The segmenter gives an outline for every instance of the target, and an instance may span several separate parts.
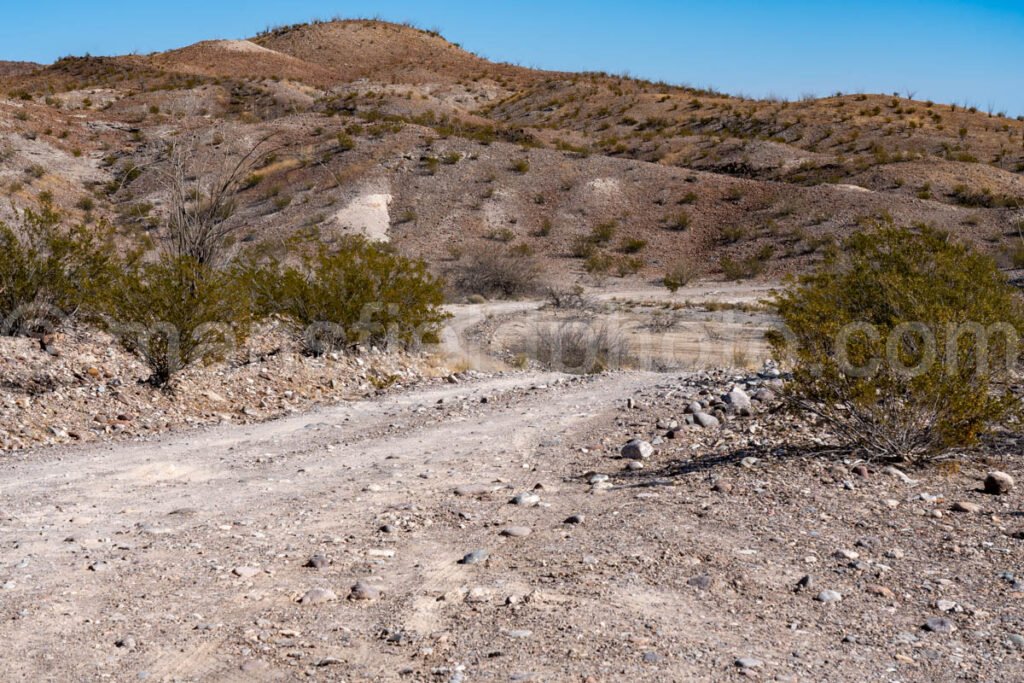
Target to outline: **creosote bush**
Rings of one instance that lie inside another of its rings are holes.
[[[249,291],[237,268],[217,268],[188,256],[176,256],[166,252],[154,263],[131,257],[124,262],[109,288],[93,297],[92,306],[103,328],[109,332],[129,351],[139,356],[151,370],[150,383],[165,387],[175,374],[194,363],[222,360],[246,339],[252,318]]]
[[[1024,316],[1018,295],[991,259],[952,241],[948,235],[930,228],[905,229],[887,225],[851,236],[840,251],[828,255],[819,271],[801,278],[775,300],[784,325],[769,336],[775,351],[791,363],[794,376],[787,389],[793,405],[820,417],[832,428],[840,444],[870,457],[916,463],[971,445],[992,425],[1019,411],[1019,401],[1009,390],[1010,371],[1016,365]]]
[[[51,331],[66,316],[75,312],[91,292],[106,289],[116,271],[111,244],[113,234],[109,227],[103,225],[87,227],[83,225],[66,228],[61,225],[62,216],[47,202],[35,210],[27,209],[19,213],[17,225],[11,226],[0,222],[0,334],[10,335],[41,334]]]
[[[428,272],[425,262],[404,257],[389,246],[371,242],[359,237],[350,237],[333,249],[322,244],[302,254],[300,265],[283,267],[279,264],[254,271],[263,311],[280,314],[300,333],[307,352],[316,355],[363,345],[408,349],[436,341],[440,325],[448,317],[441,309],[444,299],[443,281]]]

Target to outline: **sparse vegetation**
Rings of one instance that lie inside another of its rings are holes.
[[[830,257],[818,272],[803,277],[775,301],[786,329],[771,336],[772,345],[792,362],[794,377],[790,385],[793,404],[824,419],[843,445],[870,457],[919,462],[974,443],[990,426],[1018,409],[1006,382],[1019,352],[1019,335],[1024,329],[1024,317],[1017,294],[990,259],[952,241],[947,234],[925,227],[913,230],[887,225],[849,237],[840,253]]]

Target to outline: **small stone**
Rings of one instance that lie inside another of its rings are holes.
[[[487,560],[489,556],[489,552],[485,549],[478,549],[466,554],[459,562],[459,564],[468,565],[473,565],[481,563]]]
[[[726,480],[718,479],[712,487],[713,491],[725,494],[731,493],[733,489],[733,485],[730,481]]]
[[[735,660],[734,665],[743,669],[751,669],[763,667],[763,663],[761,660],[751,657],[743,657]]]
[[[336,594],[331,590],[323,588],[314,588],[307,591],[299,600],[300,603],[306,605],[314,605],[321,604],[333,601],[337,599]]]
[[[977,513],[981,512],[981,506],[975,503],[964,501],[958,501],[953,504],[951,508],[954,512]]]
[[[644,663],[652,664],[657,663],[663,658],[655,652],[645,652],[642,657]]]
[[[827,589],[822,591],[816,596],[816,600],[823,603],[830,603],[842,601],[842,595],[836,591]]]
[[[636,460],[641,460],[650,458],[654,451],[653,447],[649,442],[637,439],[633,439],[621,447],[620,451],[620,455],[624,458]]]
[[[233,568],[232,573],[241,578],[252,578],[258,575],[262,571],[258,568],[249,566],[241,566]]]
[[[362,581],[360,581],[351,587],[348,599],[355,601],[374,601],[379,599],[383,593],[379,588]]]
[[[540,504],[540,497],[533,493],[526,492],[518,494],[511,499],[511,504],[526,507],[534,507]]]
[[[753,468],[760,460],[760,459],[752,456],[748,456],[743,458],[740,462],[741,466],[747,469]]]
[[[632,471],[636,471],[644,469],[644,463],[640,461],[636,460],[631,460],[626,464],[625,469]]]
[[[984,481],[984,489],[986,493],[997,495],[1003,495],[1009,493],[1013,488],[1015,483],[1013,477],[1005,472],[997,471],[993,471],[988,473]]]
[[[719,426],[720,422],[716,417],[703,412],[694,413],[694,419],[696,424],[703,428],[711,428]]]
[[[863,465],[858,465],[852,468],[852,473],[860,477],[865,478],[869,477],[869,470],[867,466]]]
[[[943,617],[932,617],[927,620],[923,626],[924,630],[936,633],[945,634],[953,632],[956,628],[952,621],[950,619]]]
[[[518,526],[504,528],[500,533],[501,536],[516,538],[524,537],[530,535],[531,531],[530,527],[519,526]]]
[[[797,590],[806,590],[812,588],[814,584],[814,580],[813,576],[809,575],[805,575],[797,582],[796,587]]]
[[[120,648],[123,648],[129,650],[134,650],[137,644],[135,639],[131,636],[127,636],[119,639],[115,641],[115,645]]]
[[[595,473],[590,475],[587,479],[588,483],[592,484],[597,484],[603,482],[608,481],[610,477],[606,474],[600,473]]]
[[[581,514],[576,514],[568,517],[564,520],[564,524],[570,524],[575,525],[584,523],[585,519],[585,515]]]
[[[317,553],[313,555],[306,563],[305,566],[310,568],[321,569],[327,567],[329,563],[328,559],[322,554]]]
[[[956,602],[950,600],[942,599],[938,599],[935,604],[936,608],[943,612],[951,612],[956,610],[958,606]]]
[[[687,581],[688,585],[695,587],[701,590],[709,590],[713,583],[712,578],[708,575],[700,575],[691,578]]]
[[[849,550],[843,549],[835,551],[834,556],[836,559],[849,560],[851,561],[856,560],[860,557],[859,553]]]
[[[468,484],[457,487],[454,491],[455,495],[462,497],[476,497],[485,496],[493,492],[493,487],[485,484]]]
[[[896,598],[894,592],[890,589],[884,586],[876,584],[870,584],[865,587],[865,591],[869,594],[891,600]]]
[[[1019,649],[1024,648],[1024,636],[1017,634],[1010,634],[1007,639],[1007,644],[1011,647]]]
[[[522,629],[520,630],[512,630],[507,632],[507,635],[511,638],[518,639],[522,639],[529,638],[532,634],[531,630]]]

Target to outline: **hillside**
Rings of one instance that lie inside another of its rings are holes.
[[[0,191],[18,207],[49,197],[71,214],[144,232],[158,229],[164,197],[159,179],[168,141],[187,141],[205,172],[222,167],[263,137],[272,136],[274,150],[238,198],[235,217],[248,243],[277,239],[301,229],[316,229],[324,240],[352,230],[383,236],[445,270],[466,251],[497,248],[540,261],[551,281],[619,275],[654,281],[682,257],[693,260],[711,277],[752,277],[798,271],[818,259],[832,239],[877,220],[931,223],[973,242],[1012,266],[1024,209],[1024,122],[993,113],[881,94],[844,94],[795,102],[756,100],[602,74],[553,73],[488,62],[428,31],[374,21],[338,21],[279,28],[245,40],[210,41],[161,54],[64,59],[48,66],[0,63]]]

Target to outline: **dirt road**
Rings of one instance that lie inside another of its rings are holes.
[[[918,489],[881,474],[854,484],[826,461],[741,464],[716,455],[723,436],[689,431],[661,444],[644,471],[627,471],[616,455],[624,437],[655,433],[654,420],[685,397],[684,377],[633,372],[578,379],[544,374],[493,376],[343,405],[261,424],[170,434],[150,442],[24,452],[0,462],[0,667],[4,681],[274,681],[278,680],[543,681],[717,680],[744,675],[777,680],[1012,680],[1021,672],[1020,657],[1006,642],[1021,625],[1001,572],[1017,569],[1023,559],[1019,542],[1008,538],[1003,507],[1017,505],[971,493],[969,477],[923,481]],[[974,499],[991,514],[940,518],[920,510],[919,490]],[[748,422],[721,431],[739,444],[756,439]],[[925,633],[920,625],[933,616],[949,617],[950,633]],[[842,592],[841,603],[815,601],[820,588]],[[793,590],[808,572],[815,574],[812,590]],[[462,564],[459,559],[479,549],[485,560]],[[714,492],[710,482],[724,477],[733,483]],[[936,596],[958,607],[936,610]]]

